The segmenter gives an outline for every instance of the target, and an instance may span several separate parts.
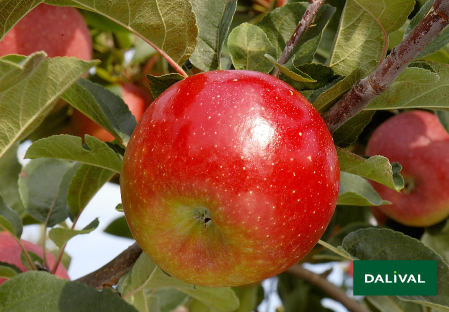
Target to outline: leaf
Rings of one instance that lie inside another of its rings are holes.
[[[44,0],[21,1],[19,6],[17,0],[2,0],[0,3],[0,23],[2,31],[0,31],[0,40],[4,39],[3,38],[10,29],[24,16],[35,7]]]
[[[84,114],[104,128],[109,132],[127,144],[137,123],[135,117],[130,111],[128,106],[124,103],[123,99],[113,93],[105,87],[85,79],[81,78],[66,91],[62,96],[62,98]]]
[[[316,80],[315,80],[305,73],[302,72],[291,64],[286,64],[282,65],[280,64],[269,55],[264,56],[272,63],[286,76],[292,80],[300,82],[316,82]]]
[[[100,2],[93,0],[47,0],[46,3],[54,5],[70,5],[102,15],[114,21],[120,25],[133,32],[143,39],[150,42],[170,56],[177,64],[183,64],[192,54],[197,43],[198,30],[194,13],[190,1],[186,0],[152,0],[132,1],[112,0],[105,2]]]
[[[366,296],[365,299],[380,312],[423,312],[423,308],[421,305],[410,302],[402,301],[394,296]]]
[[[290,3],[274,10],[262,18],[258,25],[266,34],[271,43],[276,49],[275,59],[279,59],[287,43],[290,39],[296,28],[303,16],[309,4],[301,1],[300,3]],[[323,30],[327,24],[330,18],[336,9],[328,5],[324,4],[316,14],[314,20],[313,27],[309,27],[300,39],[292,53],[292,57],[294,57],[297,65],[311,62],[320,42]]]
[[[7,231],[18,238],[20,238],[22,234],[23,229],[22,220],[16,211],[12,210],[4,201],[0,195],[0,228]]]
[[[88,149],[84,148],[80,137],[68,135],[59,135],[39,140],[33,143],[28,149],[24,157],[32,159],[43,157],[62,159],[76,161],[114,171],[120,173],[121,167],[121,158],[105,143],[92,136],[86,135],[85,140]]]
[[[421,241],[427,246],[436,252],[444,259],[446,263],[449,263],[449,223],[447,220],[441,224],[439,224],[426,228],[424,233],[421,238]]]
[[[43,52],[34,57],[26,59],[21,65],[17,64],[26,57],[18,56],[13,61],[13,57],[10,56],[2,57],[3,62],[0,63],[0,92],[3,92],[17,84],[22,80],[25,79],[34,72],[41,63],[45,60],[46,56]]]
[[[17,157],[17,151],[20,144],[16,143],[0,158],[0,195],[8,206],[18,213],[20,217],[25,217],[26,211],[22,203],[18,190],[18,181],[19,175],[22,169],[22,166]]]
[[[307,82],[300,82],[294,81],[286,76],[282,76],[281,79],[289,84],[297,90],[301,91],[308,90],[314,95],[313,100],[309,99],[312,103],[321,93],[327,89],[322,89],[319,93],[315,94],[314,93],[316,89],[324,88],[331,83],[335,81],[337,82],[340,77],[334,74],[333,70],[329,67],[319,64],[312,63],[304,64],[296,66],[294,59],[293,62],[294,69],[299,72],[306,76],[308,76],[311,81]],[[286,65],[290,65],[290,61],[286,64]]]
[[[365,109],[368,110],[385,110],[411,108],[444,109],[449,109],[449,104],[446,91],[449,85],[449,68],[447,64],[442,64],[430,62],[428,64],[434,69],[435,73],[421,68],[407,68],[385,92],[373,99]]]
[[[384,2],[364,0],[347,0],[341,19],[333,49],[329,58],[327,64],[332,67],[337,74],[344,75],[348,75],[365,62],[373,60],[379,61],[380,60],[385,42],[383,34],[380,27],[374,18],[366,11],[362,7],[366,9],[379,20],[387,34],[399,29],[405,22],[408,16],[413,10],[415,1],[411,0],[383,1]]]
[[[360,176],[375,181],[393,189],[393,190],[400,191],[404,186],[404,182],[402,177],[399,173],[401,166],[397,163],[390,164],[389,160],[385,157],[381,156],[373,156],[366,159],[341,148],[337,148],[337,153],[339,161],[340,169],[342,171]]]
[[[210,308],[214,311],[221,312],[229,312],[233,311],[239,307],[239,301],[237,297],[233,291],[230,287],[220,288],[212,287],[196,286],[196,289],[188,288],[179,289],[188,294],[197,300],[201,302]]]
[[[226,39],[237,5],[237,0],[218,0],[213,1],[201,0],[191,0],[193,9],[195,13],[198,26],[198,43],[190,59],[191,63],[203,71],[217,70],[221,69],[220,60],[222,49]]]
[[[249,70],[269,73],[274,67],[270,61],[266,59],[264,55],[267,54],[271,56],[276,54],[276,50],[274,46],[272,46],[267,36],[262,29],[252,24],[244,23],[234,28],[229,36],[227,44],[232,62],[235,68],[239,70]]]
[[[355,142],[364,129],[371,121],[375,111],[362,111],[350,119],[346,122],[333,133],[334,142],[337,146],[344,147],[350,146],[351,144]]]
[[[43,262],[44,262],[42,258],[38,255],[32,252],[28,251],[27,252],[27,253],[32,263],[35,264],[37,263],[42,266],[44,265]],[[21,263],[29,270],[33,270],[35,268],[32,268],[24,251],[22,249],[20,256]]]
[[[9,279],[22,272],[18,272],[9,266],[4,265],[0,263],[0,278],[2,278]]]
[[[109,224],[104,231],[105,232],[112,235],[133,239],[133,236],[129,228],[125,217],[123,216],[116,219]]]
[[[66,228],[56,227],[51,229],[48,234],[50,239],[60,248],[62,248],[69,240],[75,236],[82,234],[87,234],[91,232],[97,228],[99,224],[98,217],[83,229],[81,230],[77,230]]]
[[[352,174],[344,172],[340,172],[340,189],[337,204],[340,205],[367,206],[374,206],[390,204],[390,202],[383,200],[370,184],[363,178],[357,175]]]
[[[350,90],[357,81],[369,75],[377,67],[376,61],[372,60],[362,65],[360,68],[357,68],[346,77],[330,88],[321,94],[313,103],[313,105],[321,114],[329,110],[331,106],[337,102],[344,94]]]
[[[387,229],[379,229],[366,229],[358,230],[346,236],[343,241],[342,248],[355,257],[361,260],[437,260],[437,296],[400,296],[399,298],[403,300],[410,301],[439,309],[442,307],[449,307],[449,281],[447,277],[449,274],[449,268],[439,255],[419,241],[404,234]]]
[[[158,76],[147,75],[148,80],[149,78],[150,84],[150,89],[152,94],[155,99],[158,97],[167,89],[172,85],[179,81],[184,79],[185,78],[176,73],[171,73],[166,75]]]
[[[82,212],[89,202],[102,186],[114,176],[115,172],[110,170],[86,164],[82,164],[76,172],[71,181],[68,190],[67,199],[70,210],[73,217],[77,217]]]
[[[19,178],[19,192],[25,207],[31,216],[41,222],[47,222],[46,226],[51,227],[67,219],[68,215],[67,201],[66,197],[69,183],[76,167],[71,163],[63,160],[47,159],[38,159],[29,162],[25,167]]]
[[[138,312],[135,308],[127,303],[111,290],[107,288],[100,292],[93,288],[81,283],[64,280],[57,277],[46,272],[38,271],[28,271],[17,276],[7,281],[0,286],[0,311],[29,312],[29,311],[38,312],[58,311],[71,312],[81,311],[86,312],[110,311],[121,312]]]
[[[38,52],[31,55],[19,64],[11,65],[16,70],[29,72],[29,62],[33,64],[36,68],[27,75],[23,75],[22,79],[18,83],[17,78],[20,73],[12,77],[14,84],[4,91],[0,91],[0,130],[0,157],[18,140],[24,138],[36,128],[50,110],[59,96],[85,72],[99,61],[85,61],[67,57],[48,58],[41,60],[46,54],[42,52]],[[12,63],[0,58],[0,68]],[[9,79],[4,77],[8,72],[4,72],[0,79],[2,79],[2,83],[8,83]]]

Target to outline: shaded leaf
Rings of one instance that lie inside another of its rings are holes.
[[[121,167],[121,158],[105,143],[92,136],[86,135],[85,140],[88,149],[84,148],[80,137],[68,135],[59,135],[39,140],[33,143],[28,149],[24,157],[32,159],[43,157],[62,159],[76,161],[114,171],[120,173]]]
[[[68,215],[68,209],[66,196],[68,187],[71,177],[76,169],[72,163],[63,160],[49,159],[38,159],[29,162],[24,168],[19,179],[19,191],[25,207],[30,215],[40,222],[49,222],[45,225],[51,227],[67,219]]]
[[[375,111],[362,111],[350,119],[346,122],[333,133],[334,142],[337,146],[344,147],[350,146],[351,144],[355,142],[364,129],[371,121]]]
[[[4,39],[3,38],[10,29],[24,16],[35,7],[44,0],[20,1],[20,6],[17,0],[2,0],[0,3],[0,30],[1,28],[0,35],[0,40]]]
[[[137,34],[143,39],[151,43],[166,53],[178,64],[183,64],[190,56],[193,52],[197,43],[198,30],[194,13],[190,1],[186,0],[145,0],[132,2],[119,0],[110,0],[106,2],[100,2],[93,0],[46,0],[45,3],[56,5],[68,5],[91,11],[104,16],[114,21],[129,30]]]
[[[410,301],[439,309],[446,306],[445,311],[449,305],[449,281],[447,277],[449,274],[449,268],[439,255],[419,241],[404,234],[387,229],[362,229],[347,235],[343,241],[342,248],[355,257],[361,260],[437,260],[437,296],[400,296],[399,299]]]
[[[0,286],[0,311],[29,312],[29,311],[40,312],[56,311],[73,312],[81,311],[86,312],[110,311],[123,312],[138,312],[135,308],[127,303],[111,290],[107,288],[100,292],[93,288],[77,282],[72,282],[58,278],[46,272],[39,271],[28,271],[17,276],[7,281]]]
[[[99,61],[85,61],[67,57],[59,57],[42,59],[46,54],[42,52],[37,52],[29,56],[23,63],[13,65],[0,57],[0,68],[7,63],[12,66],[16,66],[16,70],[28,71],[28,67],[24,66],[29,62],[33,63],[36,68],[18,82],[15,80],[18,76],[13,76],[14,84],[4,91],[0,91],[0,129],[0,157],[18,140],[24,138],[34,130],[41,122],[45,116],[51,109],[58,97],[85,72]],[[2,83],[8,83],[9,77],[0,76]],[[4,76],[8,72],[3,72]]]
[[[373,306],[380,312],[423,312],[423,307],[420,305],[412,302],[402,301],[394,296],[366,296],[365,299],[367,301]]]
[[[340,169],[342,171],[360,176],[378,182],[399,192],[404,186],[404,182],[402,177],[399,173],[402,167],[397,163],[390,164],[389,160],[385,157],[381,156],[373,156],[366,159],[341,148],[337,148],[337,153],[339,161]]]
[[[424,244],[438,253],[444,259],[446,263],[449,263],[449,223],[447,220],[441,224],[438,224],[428,228],[426,228],[424,233],[421,238],[421,240]]]
[[[228,44],[229,53],[234,67],[239,70],[249,70],[269,73],[274,67],[272,63],[265,58],[265,54],[271,55],[276,55],[275,47],[272,46],[267,36],[262,29],[252,24],[244,23],[234,28],[229,36],[227,46]]]
[[[18,272],[9,266],[4,265],[0,263],[0,278],[10,279],[11,278],[21,273],[20,271]]]
[[[408,16],[412,11],[414,7],[414,0],[385,1],[381,2],[365,0],[347,0],[341,19],[333,49],[329,58],[327,64],[333,68],[337,74],[344,75],[348,75],[364,63],[373,60],[379,61],[381,57],[385,41],[381,28],[376,21],[365,9],[367,10],[379,20],[387,34],[399,29],[405,22]]]
[[[99,224],[98,217],[83,229],[81,230],[77,230],[66,228],[56,227],[51,229],[48,234],[50,239],[60,248],[64,245],[72,238],[75,236],[82,234],[87,234],[91,232],[97,228]]]
[[[29,251],[27,251],[27,253],[31,261],[34,265],[37,263],[43,266],[44,261],[43,260],[41,257],[34,253]],[[21,263],[29,270],[31,270],[33,269],[30,264],[26,255],[22,249],[20,256]]]
[[[112,235],[133,239],[133,236],[130,230],[125,217],[123,216],[116,219],[109,224],[104,231],[105,232]]]
[[[112,92],[103,86],[92,82],[88,80],[81,78],[66,91],[62,96],[62,98],[84,114],[104,128],[109,132],[127,144],[137,123],[135,117],[130,111],[128,105],[124,103],[123,99]]]
[[[7,231],[11,234],[19,238],[21,237],[23,229],[22,220],[16,211],[12,210],[4,201],[0,195],[0,228]]]
[[[184,77],[183,77],[177,73],[171,73],[169,74],[160,76],[156,76],[148,75],[147,76],[150,82],[150,89],[152,94],[155,99],[158,97],[167,89],[172,85],[179,81],[184,79]]]
[[[191,63],[203,71],[217,70],[221,69],[220,60],[222,50],[237,6],[237,0],[217,0],[213,1],[199,0],[191,0],[193,9],[196,15],[196,19],[198,26],[198,43],[190,59]]]
[[[344,172],[340,172],[340,189],[337,204],[340,205],[367,206],[372,206],[385,205],[390,203],[390,202],[383,200],[370,184],[370,183],[360,176]]]
[[[93,197],[104,184],[112,178],[115,172],[110,170],[86,164],[82,164],[73,177],[68,188],[67,199],[71,214],[74,218],[79,215]]]

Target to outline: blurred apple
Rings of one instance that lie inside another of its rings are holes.
[[[11,54],[15,54],[28,55],[37,51],[45,51],[49,57],[64,56],[76,57],[80,59],[88,60],[92,59],[92,40],[87,26],[82,16],[78,10],[72,7],[60,7],[43,4],[40,4],[21,19],[6,35],[0,42],[0,56]]]
[[[110,142],[115,138],[107,131],[88,117],[76,109],[71,117],[69,130],[67,128],[67,133],[83,137],[86,134],[93,136],[104,142]],[[139,121],[144,112],[152,102],[153,98],[149,91],[130,83],[125,83],[121,85],[121,91],[123,100],[128,106],[131,112],[135,117],[137,121]]]
[[[20,257],[22,250],[18,243],[9,233],[5,232],[0,232],[0,262],[8,263],[14,265],[22,271],[24,272],[29,270],[22,264]],[[43,258],[43,249],[39,246],[25,240],[21,240],[21,242],[27,251],[32,252],[42,258]],[[70,279],[65,268],[64,268],[61,263],[56,271],[56,276],[60,277],[60,278],[69,280]],[[47,252],[47,257],[48,263],[51,269],[55,261],[55,257],[49,252]],[[0,285],[7,280],[3,278],[0,278]]]
[[[395,221],[404,225],[426,227],[437,223],[449,217],[449,135],[439,121],[436,115],[428,112],[415,110],[399,114],[389,119],[378,127],[369,140],[366,151],[366,155],[381,155],[387,157],[392,162],[399,162],[402,166],[401,174],[404,178],[405,186],[400,193],[380,184],[370,181],[375,189],[383,199],[390,201],[392,205],[379,206],[378,210]]]

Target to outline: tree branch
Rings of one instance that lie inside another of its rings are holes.
[[[329,297],[343,304],[349,311],[356,312],[370,312],[367,309],[356,301],[348,297],[344,291],[321,276],[306,269],[300,265],[297,264],[286,270],[286,272],[299,278],[321,289],[329,295]]]
[[[292,36],[286,45],[281,56],[277,62],[282,65],[286,63],[290,57],[294,49],[302,36],[310,26],[314,20],[316,14],[323,4],[324,4],[325,0],[309,0],[309,5],[301,20]],[[279,68],[275,68],[272,74],[273,76],[277,77],[279,73]]]
[[[120,278],[125,274],[130,271],[136,261],[142,252],[142,250],[138,244],[134,243],[119,255],[108,263],[99,269],[76,280],[77,281],[88,285],[100,290],[106,287],[111,287],[117,284]]]
[[[398,46],[396,46],[375,71],[367,77],[356,83],[350,91],[332,107],[328,112],[322,116],[331,133],[335,132],[338,128],[365,108],[373,98],[384,92],[396,79],[400,75],[410,62],[416,58],[419,54],[449,23],[449,1],[435,0],[432,11],[424,18],[417,25]]]

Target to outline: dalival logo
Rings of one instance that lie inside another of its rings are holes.
[[[394,271],[394,275],[391,277],[387,274],[386,273],[383,277],[381,274],[377,274],[376,278],[374,275],[370,274],[365,274],[365,283],[426,283],[425,281],[421,280],[421,274],[417,274],[417,279],[414,274],[408,274],[400,275],[402,274],[397,274],[397,271]]]

